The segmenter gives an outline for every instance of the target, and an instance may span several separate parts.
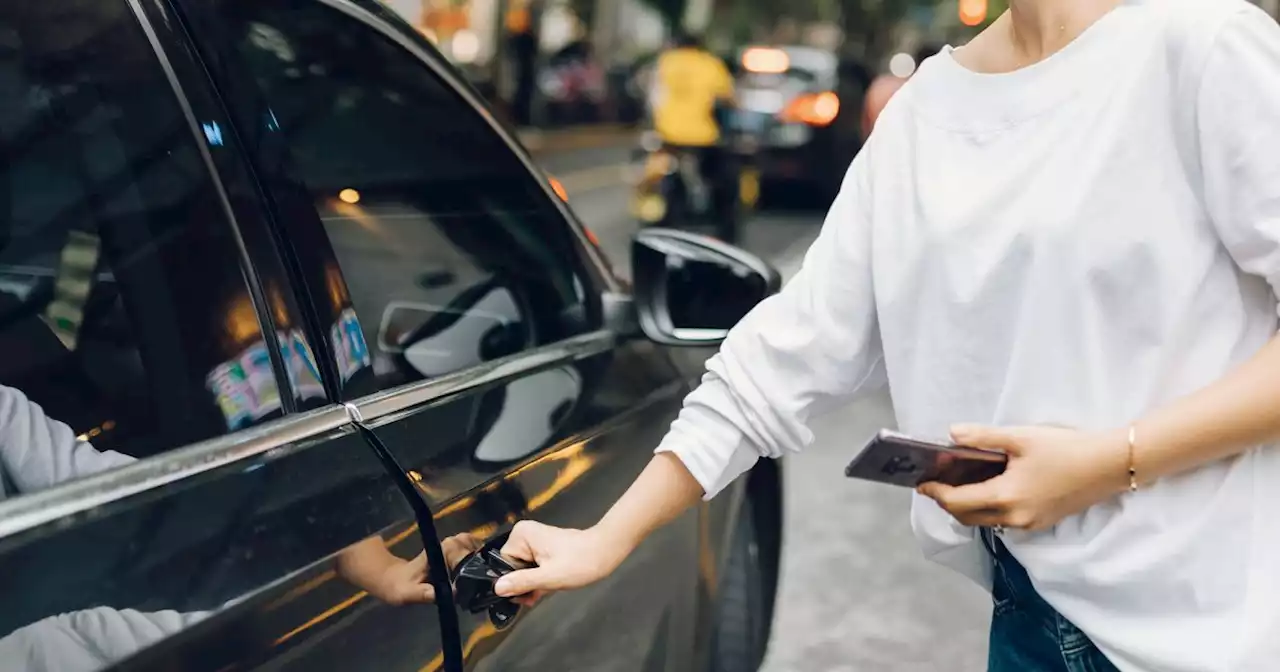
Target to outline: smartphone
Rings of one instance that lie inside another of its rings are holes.
[[[846,468],[845,475],[849,477],[914,488],[925,482],[939,482],[955,486],[971,484],[991,479],[1003,473],[1007,463],[1007,456],[1003,453],[913,438],[888,430],[880,430]]]

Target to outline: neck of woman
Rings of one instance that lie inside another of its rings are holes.
[[[1009,0],[1009,10],[1003,18],[1014,49],[1024,61],[1035,62],[1044,59],[1067,45],[1095,22],[1120,4],[1121,0]]]

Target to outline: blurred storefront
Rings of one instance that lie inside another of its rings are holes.
[[[573,9],[583,3],[569,0],[381,0],[430,38],[449,59],[462,66],[488,66],[503,53],[502,38],[523,33],[537,34],[541,53],[553,53],[572,41],[585,38],[592,42],[599,53],[625,58],[660,47],[665,37],[663,22],[656,12],[639,0],[596,0],[590,12],[592,25],[586,25]],[[691,0],[688,15],[690,24],[706,25],[710,18],[711,0]],[[538,22],[537,31],[533,25],[535,14]]]
[[[497,39],[501,6],[509,0],[381,0],[435,43],[447,57],[466,71],[489,64],[498,52]]]
[[[644,55],[661,48],[667,32],[657,13],[639,0],[381,0],[431,40],[494,104],[519,123],[538,122],[534,117],[545,116],[547,93],[554,97],[571,84],[593,76],[597,83],[582,85],[595,105],[607,97],[610,109],[618,107],[617,97],[625,94],[612,88],[622,79],[613,75]],[[689,23],[705,24],[710,18],[711,0],[691,0],[689,8]],[[602,87],[610,89],[606,95],[598,91]]]

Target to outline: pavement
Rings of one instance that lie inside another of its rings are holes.
[[[564,153],[603,147],[628,145],[640,132],[634,127],[622,124],[594,124],[590,125],[550,129],[522,128],[517,130],[517,136],[527,149],[536,156],[549,154]]]
[[[978,672],[985,669],[986,636],[990,613],[990,597],[960,576],[924,560],[912,536],[908,519],[909,491],[844,479],[843,468],[860,446],[879,428],[895,426],[888,396],[880,393],[821,418],[815,424],[816,444],[800,454],[785,458],[786,520],[782,580],[772,639],[762,672]],[[627,214],[628,189],[622,178],[631,145],[591,147],[539,155],[539,162],[565,185],[571,206],[584,224],[592,229],[620,273],[626,276],[629,240],[637,227]],[[741,246],[771,261],[787,277],[795,272],[807,247],[817,235],[822,219],[822,208],[767,210],[747,222]]]

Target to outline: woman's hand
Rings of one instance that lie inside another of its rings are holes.
[[[391,553],[380,536],[374,536],[348,548],[339,555],[336,569],[339,575],[379,600],[394,606],[435,602],[434,588],[428,583],[428,565],[425,553],[420,553],[411,560],[405,560]],[[452,568],[468,554],[480,548],[480,541],[470,534],[460,534],[443,540],[442,551],[448,565]]]
[[[1093,433],[1053,427],[1028,427],[998,428],[964,425],[952,428],[952,439],[957,445],[1003,452],[1010,456],[1006,471],[998,477],[976,484],[955,487],[936,482],[921,484],[919,492],[933,499],[964,525],[1040,531],[1115,495],[1128,487],[1128,448],[1126,435],[1119,433]]]
[[[539,565],[534,568],[512,572],[499,579],[495,587],[496,595],[514,598],[518,603],[529,605],[539,600],[548,592],[580,588],[599,581],[616,569],[631,550],[628,544],[612,542],[596,529],[580,530],[551,527],[534,521],[521,521],[515,525],[501,552],[505,556]]]

